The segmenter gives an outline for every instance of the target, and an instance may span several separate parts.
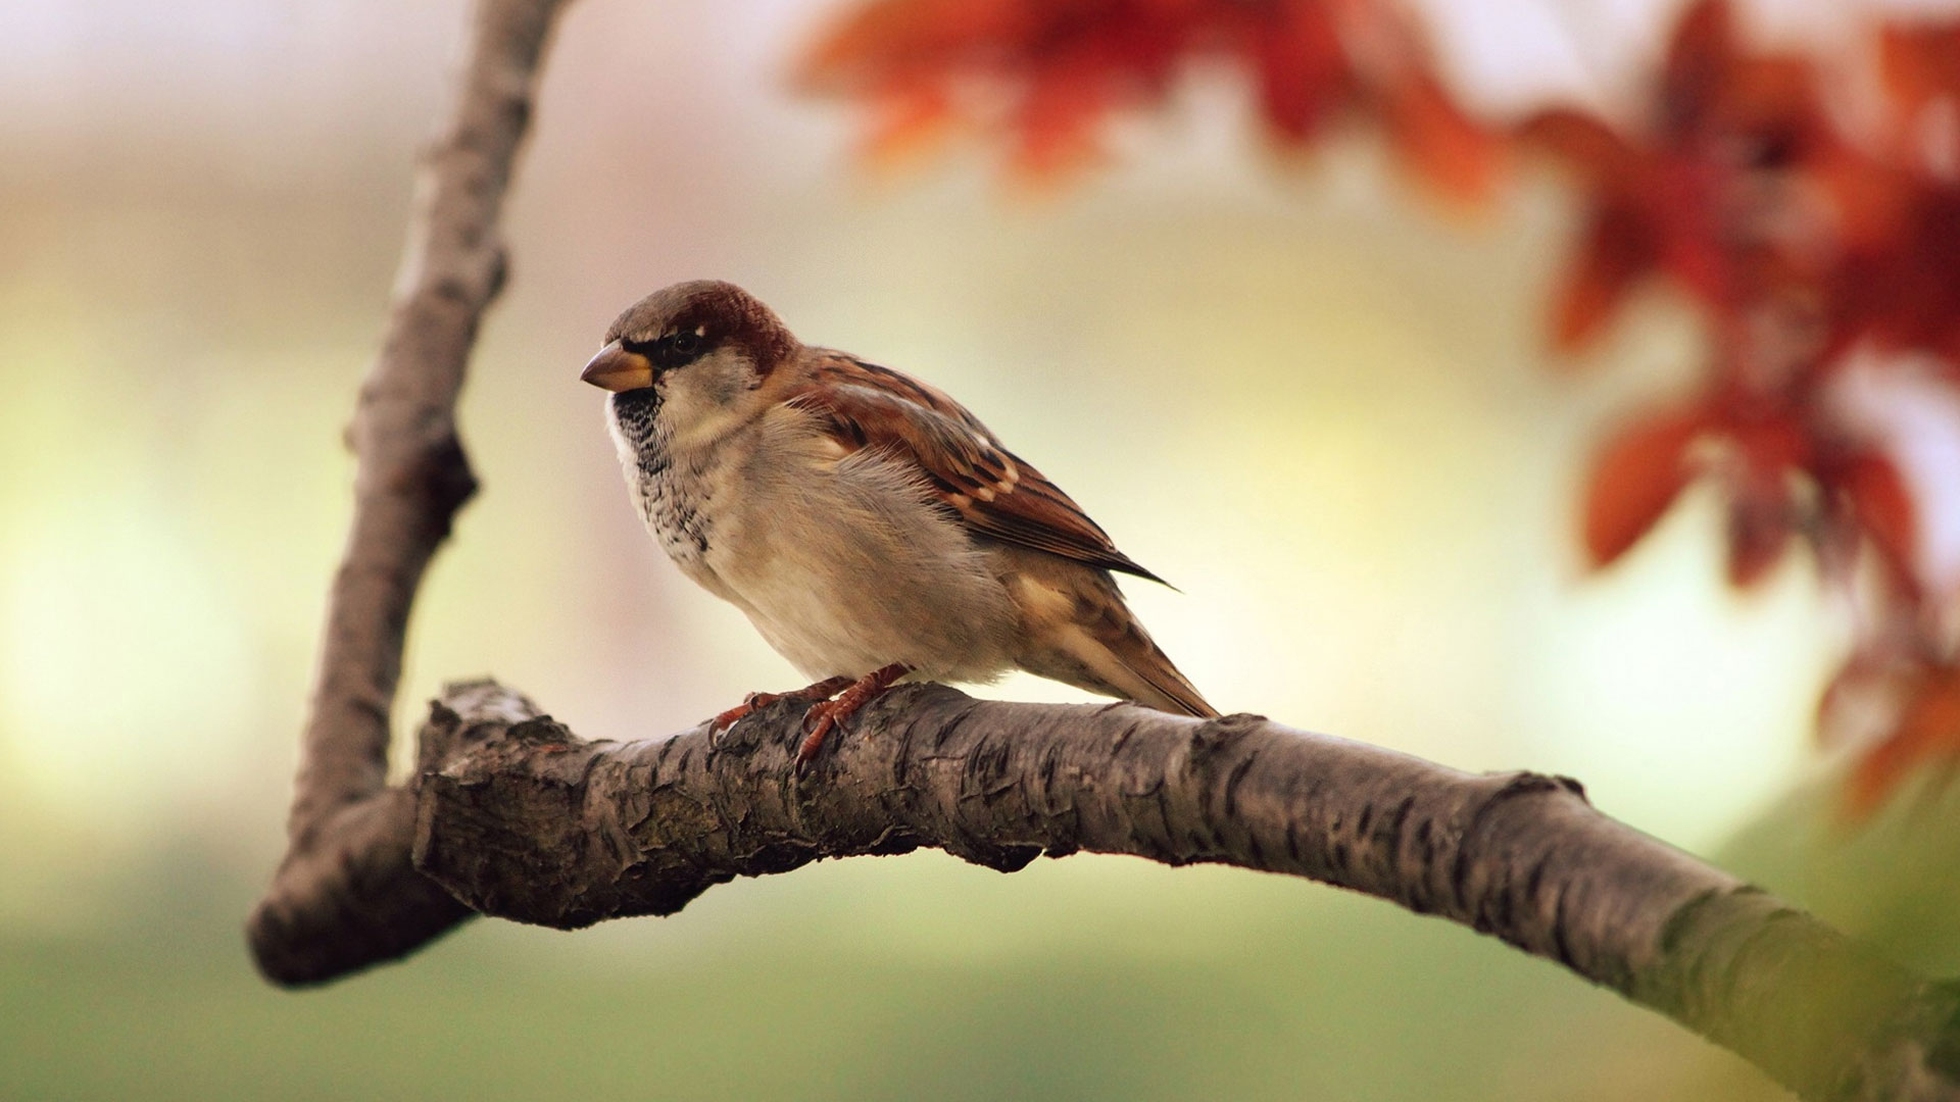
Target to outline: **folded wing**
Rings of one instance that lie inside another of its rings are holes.
[[[878,449],[916,465],[934,493],[976,533],[1095,566],[1162,582],[1157,576],[1125,556],[1077,504],[1037,470],[1005,449],[983,424],[948,395],[895,371],[832,352],[818,369],[814,379],[788,401],[825,418],[838,442],[851,449]]]

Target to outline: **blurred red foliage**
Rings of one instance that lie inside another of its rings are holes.
[[[1475,200],[1488,196],[1502,137],[1473,122],[1437,83],[1424,52],[1405,24],[1377,4],[1332,0],[870,0],[851,11],[812,50],[803,67],[803,83],[816,91],[864,100],[875,114],[867,151],[876,159],[901,154],[959,126],[1001,129],[1014,138],[1013,165],[1026,178],[1040,180],[1089,165],[1101,155],[1099,128],[1118,111],[1162,105],[1186,60],[1205,55],[1246,69],[1256,84],[1263,116],[1278,142],[1299,145],[1315,140],[1336,115],[1354,111],[1375,117],[1396,136],[1395,147],[1410,167],[1449,194]]]
[[[876,113],[870,151],[889,156],[959,127],[1004,133],[1014,141],[1013,167],[1028,178],[1055,179],[1095,162],[1103,129],[1115,114],[1161,106],[1185,64],[1203,58],[1247,73],[1269,132],[1280,146],[1310,147],[1341,117],[1377,127],[1411,174],[1451,198],[1475,204],[1493,197],[1506,157],[1544,156],[1563,168],[1580,196],[1584,227],[1553,297],[1549,338],[1554,350],[1575,354],[1599,341],[1635,288],[1656,279],[1674,287],[1705,317],[1711,335],[1701,390],[1691,402],[1632,414],[1600,450],[1585,499],[1582,545],[1594,569],[1612,563],[1643,538],[1692,480],[1710,479],[1727,502],[1728,580],[1744,589],[1759,583],[1793,546],[1809,550],[1823,583],[1854,594],[1864,614],[1855,648],[1820,703],[1820,729],[1829,738],[1864,717],[1869,733],[1846,787],[1848,809],[1869,812],[1918,764],[1960,762],[1960,653],[1945,626],[1960,620],[1959,597],[1922,577],[1919,530],[1928,506],[1893,462],[1900,442],[1846,417],[1840,395],[1846,377],[1881,357],[1923,357],[1946,386],[1960,386],[1960,22],[1878,25],[1866,44],[1877,105],[1859,115],[1811,57],[1752,48],[1722,0],[1699,0],[1682,15],[1636,115],[1622,122],[1563,107],[1505,126],[1473,118],[1440,81],[1420,28],[1394,0],[859,0],[809,54],[804,79],[814,89],[867,102]]]

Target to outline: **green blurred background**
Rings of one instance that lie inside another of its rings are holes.
[[[16,0],[0,13],[0,1098],[925,1098],[1620,1099],[1776,1097],[1758,1073],[1656,1018],[1470,932],[1301,881],[1082,856],[1002,877],[935,854],[841,863],[719,888],[678,916],[561,934],[481,921],[405,962],[301,994],[270,989],[250,969],[239,924],[276,860],[324,594],[347,524],[351,464],[338,435],[379,334],[406,213],[412,155],[443,103],[464,17],[459,3]],[[515,278],[484,331],[461,414],[484,489],[433,570],[412,626],[401,728],[447,678],[495,673],[589,737],[658,736],[796,676],[734,612],[684,582],[637,527],[581,365],[624,304],[674,279],[727,277],[758,293],[803,336],[912,371],[950,390],[1078,498],[1132,555],[1182,588],[1129,587],[1151,629],[1213,702],[1479,769],[1525,766],[1580,776],[1602,810],[1763,881],[1926,969],[1960,969],[1960,808],[1920,793],[1858,832],[1830,824],[1831,762],[1808,742],[1815,688],[1844,649],[1844,623],[1798,560],[1746,599],[1722,588],[1713,501],[1696,493],[1624,565],[1582,578],[1572,519],[1591,440],[1621,407],[1691,380],[1701,336],[1679,306],[1654,294],[1583,372],[1557,371],[1542,352],[1542,304],[1574,216],[1555,180],[1527,170],[1495,213],[1466,221],[1407,187],[1362,134],[1297,164],[1268,156],[1229,74],[1197,73],[1166,115],[1120,130],[1118,165],[1052,197],[1017,195],[983,149],[960,149],[917,176],[870,179],[851,162],[852,117],[786,91],[787,63],[831,5],[801,0],[682,5],[580,0],[559,35],[508,224]],[[1669,3],[1435,4],[1454,78],[1497,112],[1548,94],[1607,96],[1648,61]],[[1773,33],[1818,33],[1842,6],[1758,3]],[[1077,699],[1065,688],[1020,677],[979,691],[1023,699]]]

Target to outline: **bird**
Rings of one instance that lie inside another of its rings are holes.
[[[685,576],[742,611],[766,641],[813,684],[789,693],[756,692],[711,721],[716,734],[764,705],[789,696],[808,705],[795,769],[808,768],[830,733],[901,679],[987,683],[1014,669],[1175,714],[1214,718],[1219,714],[1161,650],[1129,608],[1112,574],[1163,581],[1125,555],[1079,505],[947,394],[910,376],[836,350],[802,344],[771,309],[731,282],[699,280],[670,285],[635,302],[610,325],[580,379],[607,391],[606,418],[634,505],[654,538]]]

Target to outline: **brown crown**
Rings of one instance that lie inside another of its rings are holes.
[[[766,374],[795,353],[801,345],[773,311],[738,286],[723,281],[699,280],[675,284],[650,294],[623,312],[607,330],[604,341],[651,341],[675,332],[699,330],[710,345],[728,345],[744,350],[760,374]]]

